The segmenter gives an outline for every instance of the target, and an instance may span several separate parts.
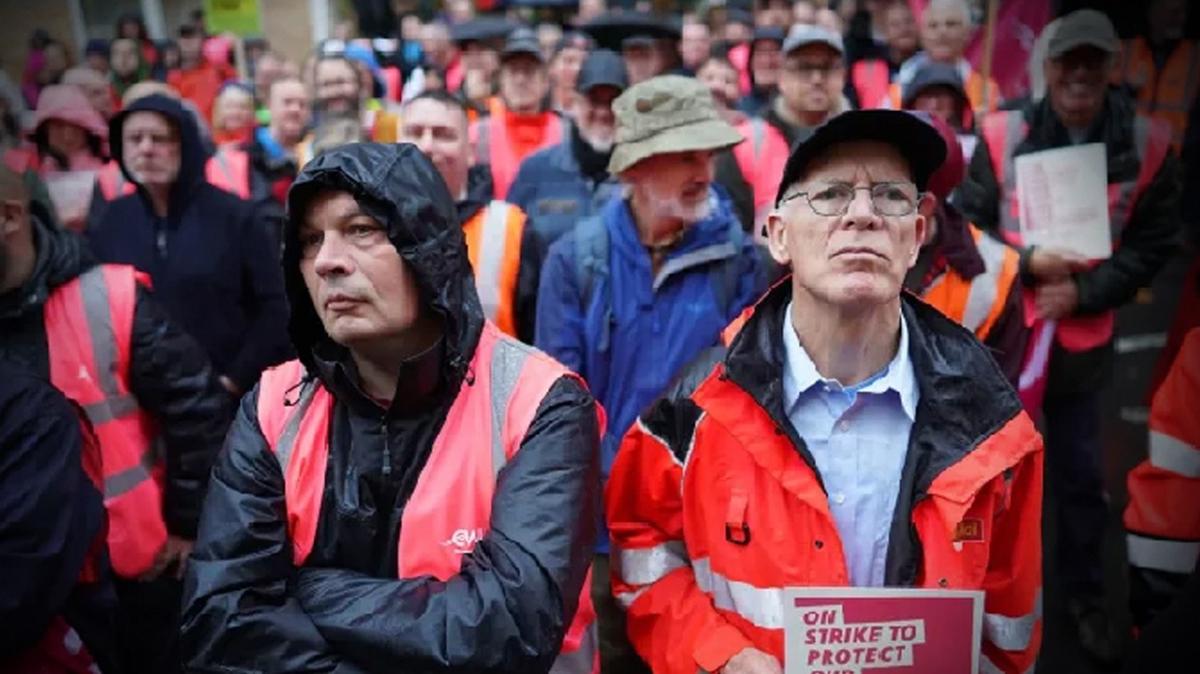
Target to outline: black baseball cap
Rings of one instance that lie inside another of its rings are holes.
[[[541,63],[545,64],[545,56],[536,35],[532,29],[520,27],[510,33],[500,55],[500,59],[502,62],[516,56],[526,55],[534,57]]]
[[[598,49],[590,52],[581,65],[576,84],[577,92],[585,93],[596,86],[612,86],[623,92],[628,86],[628,82],[624,62],[621,56],[613,51],[605,49]]]
[[[830,147],[839,143],[859,141],[878,141],[893,145],[909,164],[913,181],[921,192],[926,189],[929,178],[943,163],[947,152],[945,142],[933,127],[910,113],[896,110],[873,109],[844,112],[830,119],[814,130],[812,134],[793,148],[787,160],[775,200],[776,206],[782,200],[785,190],[798,181],[811,161]]]
[[[918,68],[912,78],[903,89],[902,98],[902,107],[909,107],[921,92],[933,87],[943,87],[954,92],[961,101],[968,101],[961,76],[956,66],[950,64],[927,62]]]

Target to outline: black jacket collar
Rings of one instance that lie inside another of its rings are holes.
[[[908,293],[902,294],[902,314],[909,330],[909,351],[921,398],[912,430],[892,527],[886,574],[887,584],[908,585],[915,583],[920,563],[920,543],[912,529],[911,514],[915,503],[924,498],[935,478],[970,452],[1022,411],[1020,400],[986,350],[969,332]],[[765,410],[777,427],[789,437],[819,481],[820,474],[802,439],[798,437],[784,412],[782,401],[782,374],[785,363],[784,348],[779,338],[791,294],[790,278],[778,283],[760,302],[749,320],[733,340],[724,359],[724,376],[747,392]]]

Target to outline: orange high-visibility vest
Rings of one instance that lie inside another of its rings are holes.
[[[509,336],[516,336],[515,301],[523,235],[526,216],[518,207],[499,200],[494,200],[463,224],[469,260],[475,276],[477,291],[486,317]]]
[[[521,149],[515,139],[510,137],[507,123],[508,111],[497,97],[489,101],[489,116],[471,125],[470,130],[471,141],[475,148],[476,162],[489,164],[493,185],[493,195],[495,199],[504,199],[515,177],[521,162],[529,155],[538,150],[556,145],[567,136],[567,121],[555,113],[548,111],[534,115],[540,118],[543,131],[540,141]]]
[[[992,328],[1003,313],[1010,292],[1018,274],[1019,258],[1017,251],[985,234],[972,224],[969,228],[973,239],[985,265],[985,271],[971,279],[965,279],[950,267],[938,277],[922,295],[922,299],[975,334],[981,341],[986,339]]]
[[[755,223],[757,228],[765,223],[767,215],[773,207],[777,190],[789,152],[787,140],[780,131],[761,118],[755,117],[738,124],[736,128],[746,141],[733,146],[733,154],[744,179],[752,187],[755,212]]]
[[[890,94],[891,82],[891,75],[888,63],[881,59],[861,59],[854,64],[851,70],[851,82],[857,94],[860,109],[871,109],[885,107]]]
[[[1149,423],[1149,456],[1128,474],[1129,501],[1124,513],[1129,563],[1133,567],[1180,574],[1192,574],[1200,557],[1200,416],[1196,412],[1196,401],[1200,399],[1200,329],[1193,329],[1187,336],[1166,378],[1154,396]]]
[[[997,111],[984,117],[982,124],[982,137],[987,146],[999,191],[999,230],[1005,240],[1017,247],[1023,247],[1020,232],[1020,206],[1016,186],[1016,175],[1013,153],[1029,132],[1021,111]],[[1165,124],[1138,113],[1134,125],[1135,146],[1140,166],[1135,180],[1108,184],[1108,205],[1114,250],[1136,206],[1158,172],[1170,148],[1170,128]],[[1077,352],[1095,348],[1107,342],[1113,334],[1114,312],[1108,310],[1098,315],[1069,317],[1058,322],[1055,338],[1066,350]],[[1026,315],[1035,315],[1032,305],[1032,292],[1026,292]]]
[[[503,467],[515,456],[546,393],[561,376],[574,376],[553,359],[500,333],[493,323],[485,322],[471,365],[476,384],[460,388],[403,513],[398,543],[398,579],[430,575],[444,581],[460,572],[463,558],[488,531],[496,480]],[[303,385],[297,405],[286,406],[287,392],[301,382],[305,368],[295,360],[265,371],[259,384],[258,422],[268,443],[276,453],[284,473],[287,525],[293,548],[293,563],[301,567],[312,550],[320,513],[329,448],[328,430],[335,398],[316,380]],[[599,660],[590,591],[590,571],[554,671],[568,673],[598,672]]]
[[[132,328],[140,273],[129,265],[99,265],[55,289],[46,300],[44,318],[50,361],[50,380],[58,389],[81,405],[100,440],[104,499],[109,519],[108,546],[113,568],[121,577],[134,578],[150,569],[159,550],[166,544],[167,532],[162,513],[164,467],[154,448],[158,430],[152,417],[141,410],[129,387]]]
[[[1180,40],[1160,71],[1157,67],[1151,49],[1144,38],[1138,37],[1124,42],[1122,58],[1123,64],[1113,72],[1119,77],[1117,83],[1129,86],[1135,93],[1139,109],[1142,113],[1165,122],[1172,128],[1172,146],[1177,149],[1182,145],[1190,110],[1200,90],[1200,47],[1193,40]]]
[[[207,182],[226,191],[236,195],[245,200],[250,199],[250,162],[248,153],[242,150],[231,148],[221,148],[206,162],[205,173]]]

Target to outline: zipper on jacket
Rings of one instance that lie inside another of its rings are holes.
[[[381,432],[383,436],[383,455],[382,476],[390,476],[392,470],[389,437],[386,416],[381,418],[380,425]]]

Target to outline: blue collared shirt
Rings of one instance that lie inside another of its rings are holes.
[[[795,431],[804,440],[824,481],[829,504],[842,542],[852,586],[883,586],[889,538],[905,457],[920,394],[908,352],[908,330],[901,316],[899,348],[889,365],[857,385],[845,387],[835,380],[823,378],[799,341],[792,323],[792,306],[788,304],[783,330],[786,361],[783,376],[784,409]]]

